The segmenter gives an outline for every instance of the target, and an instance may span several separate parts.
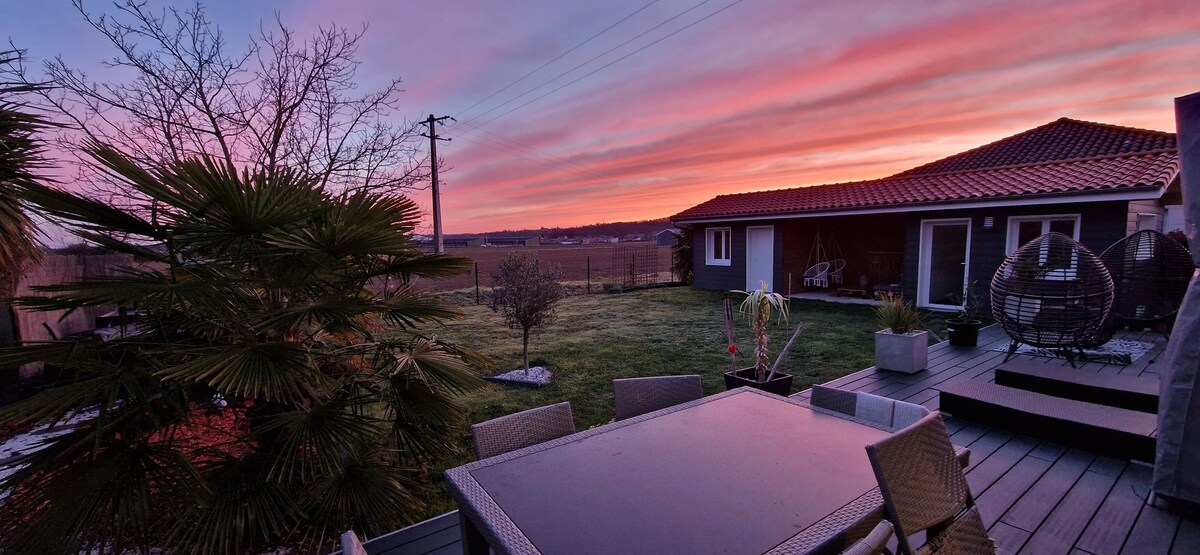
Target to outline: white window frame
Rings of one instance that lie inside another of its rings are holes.
[[[1056,214],[1021,216],[1011,216],[1007,218],[1006,256],[1011,254],[1022,245],[1016,244],[1019,234],[1019,225],[1024,222],[1039,221],[1043,224],[1041,234],[1049,232],[1051,221],[1074,221],[1072,240],[1079,242],[1081,215],[1077,214]]]
[[[710,227],[706,229],[706,244],[705,248],[706,258],[706,265],[715,266],[731,266],[732,234],[732,229],[729,227]],[[718,244],[716,240],[718,235],[722,235],[723,239],[720,243],[720,249],[724,256],[720,258],[716,256]]]
[[[1058,221],[1073,221],[1073,240],[1079,242],[1081,214],[1063,214],[1024,216],[1013,216],[1008,218],[1006,245],[1006,256],[1011,254],[1022,245],[1016,244],[1018,239],[1020,223],[1034,221],[1040,221],[1042,225],[1040,236],[1049,232],[1051,222]],[[1076,253],[1072,253],[1069,267],[1049,270],[1038,278],[1049,281],[1073,281],[1077,275],[1078,258]],[[1043,244],[1040,256],[1040,263],[1045,264],[1049,256],[1048,245]]]

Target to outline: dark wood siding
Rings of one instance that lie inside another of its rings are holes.
[[[831,235],[836,238],[847,264],[844,274],[847,286],[857,284],[860,275],[868,273],[869,257],[871,252],[903,252],[902,281],[905,298],[916,299],[921,220],[968,217],[972,220],[971,239],[970,277],[978,281],[977,294],[985,296],[993,274],[1005,258],[1008,218],[1014,216],[1080,214],[1080,242],[1098,254],[1109,245],[1125,236],[1130,203],[1124,201],[1090,203],[1001,207],[991,209],[943,210],[861,216],[846,216],[697,225],[694,240],[695,286],[701,289],[718,290],[741,289],[745,287],[746,226],[773,225],[775,246],[774,266],[775,290],[785,293],[803,291],[802,276],[810,261],[814,235],[818,230],[827,244]],[[730,266],[709,266],[705,264],[706,232],[707,227],[730,227],[732,231],[732,254]],[[993,229],[983,229],[985,217],[994,217]]]
[[[906,230],[904,289],[906,298],[916,300],[920,236],[920,224],[922,220],[946,218],[971,218],[971,238],[970,277],[978,282],[977,294],[986,297],[991,278],[1006,256],[1008,218],[1015,216],[1072,214],[1080,214],[1080,242],[1097,254],[1124,236],[1127,223],[1128,205],[1126,201],[1012,207],[972,210],[947,210],[910,213]],[[987,230],[983,227],[985,217],[993,217],[995,222],[993,229]]]
[[[746,223],[717,224],[697,225],[694,237],[694,246],[693,250],[695,275],[694,286],[699,289],[718,290],[743,289],[745,285],[745,274]],[[731,228],[731,258],[729,266],[707,265],[707,229],[726,227]]]

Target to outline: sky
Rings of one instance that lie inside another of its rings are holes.
[[[244,1],[209,0],[204,5],[234,46],[276,16],[304,37],[323,24],[367,29],[359,47],[359,81],[365,89],[401,77],[404,89],[397,121],[447,115],[458,119],[438,131],[453,141],[440,143],[443,229],[451,234],[661,218],[722,194],[878,178],[1065,117],[1174,132],[1173,98],[1200,90],[1200,9],[1184,0],[983,1],[735,0],[508,0],[501,2],[448,0]],[[0,0],[0,35],[26,50],[31,62],[59,55],[77,67],[94,68],[111,52],[66,0]],[[103,12],[108,2],[85,1],[86,9]],[[413,195],[428,210],[428,191]]]

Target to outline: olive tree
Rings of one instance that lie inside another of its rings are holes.
[[[554,317],[557,304],[566,293],[559,280],[560,272],[553,267],[542,268],[538,260],[527,253],[513,253],[501,261],[498,272],[492,275],[492,287],[489,297],[489,307],[501,313],[509,328],[522,330],[522,356],[525,373],[529,371],[528,347],[531,331],[547,323]]]

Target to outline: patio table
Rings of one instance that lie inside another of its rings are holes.
[[[487,553],[488,543],[498,553],[803,553],[840,550],[844,533],[851,527],[864,533],[882,517],[882,500],[863,446],[888,436],[888,432],[854,420],[811,409],[802,402],[744,387],[446,470],[447,487],[461,510],[465,553]]]

